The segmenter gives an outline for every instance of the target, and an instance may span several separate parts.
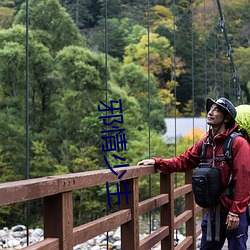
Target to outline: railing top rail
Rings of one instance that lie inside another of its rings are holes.
[[[56,176],[50,176],[39,178],[9,182],[0,184],[0,206],[26,201],[56,194],[75,190],[85,188],[91,187],[104,184],[107,182],[115,182],[139,177],[140,176],[147,176],[153,174],[157,172],[154,166],[130,166],[130,167],[115,169],[119,176],[126,169],[126,173],[120,179],[108,169],[99,170],[69,174],[60,175]]]

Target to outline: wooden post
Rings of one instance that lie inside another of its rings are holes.
[[[60,250],[73,250],[73,222],[72,199],[72,192],[64,192],[66,193],[55,194],[57,195],[49,196],[44,198],[44,238],[59,238],[59,242]]]
[[[173,250],[174,248],[174,181],[173,174],[166,175],[162,173],[160,173],[160,193],[163,194],[169,194],[169,203],[165,204],[162,206],[160,211],[161,215],[161,226],[168,226],[169,228],[169,234],[166,238],[161,241],[161,250]]]
[[[131,191],[133,192],[128,195],[128,205],[126,199],[126,195],[122,194],[121,197],[121,207],[122,209],[127,208],[131,209],[131,214],[132,220],[122,225],[121,226],[121,249],[138,250],[139,250],[139,193],[138,182],[138,178],[133,178],[135,179],[131,179],[124,181],[122,181],[120,186],[121,192],[125,192],[125,186],[127,190],[127,192]]]
[[[187,249],[190,250],[196,250],[196,213],[195,208],[196,204],[194,199],[193,192],[192,192],[185,195],[185,210],[192,210],[192,216],[186,223],[186,236],[191,236],[193,237],[193,241],[192,245]],[[186,172],[185,175],[185,183],[187,184],[191,184],[191,182],[192,172]]]

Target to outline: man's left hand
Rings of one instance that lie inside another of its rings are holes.
[[[233,230],[235,229],[239,226],[239,222],[240,220],[239,216],[234,216],[230,214],[229,215],[228,213],[226,222],[227,226],[228,231],[229,230]]]

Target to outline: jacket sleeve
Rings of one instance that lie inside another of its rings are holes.
[[[234,190],[234,200],[229,211],[235,213],[240,215],[241,214],[245,211],[250,200],[250,146],[248,142],[243,138],[239,136],[238,135],[233,142],[232,148],[233,160],[234,158],[233,165],[233,176],[235,185]]]
[[[156,168],[160,170],[162,172],[166,174],[172,173],[175,172],[184,172],[189,171],[197,167],[200,161],[201,150],[202,144],[202,140],[200,140],[194,145],[188,149],[181,155],[177,157],[168,159],[165,159],[154,157],[155,163]]]

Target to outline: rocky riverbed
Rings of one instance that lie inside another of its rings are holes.
[[[116,230],[108,232],[108,238],[106,233],[98,236],[82,244],[80,244],[74,247],[74,250],[105,250],[109,249],[116,250],[121,250],[121,237],[120,228],[117,228]],[[18,225],[11,228],[10,229],[6,227],[0,230],[0,249],[6,249],[10,250],[21,249],[27,246],[27,228],[23,225]],[[38,242],[44,239],[43,229],[39,228],[34,229],[29,229],[29,243],[30,245],[34,243]],[[152,248],[152,250],[161,250],[160,243]],[[141,239],[147,236],[147,234],[143,234],[139,236]],[[183,238],[183,236],[179,235],[180,242]]]

